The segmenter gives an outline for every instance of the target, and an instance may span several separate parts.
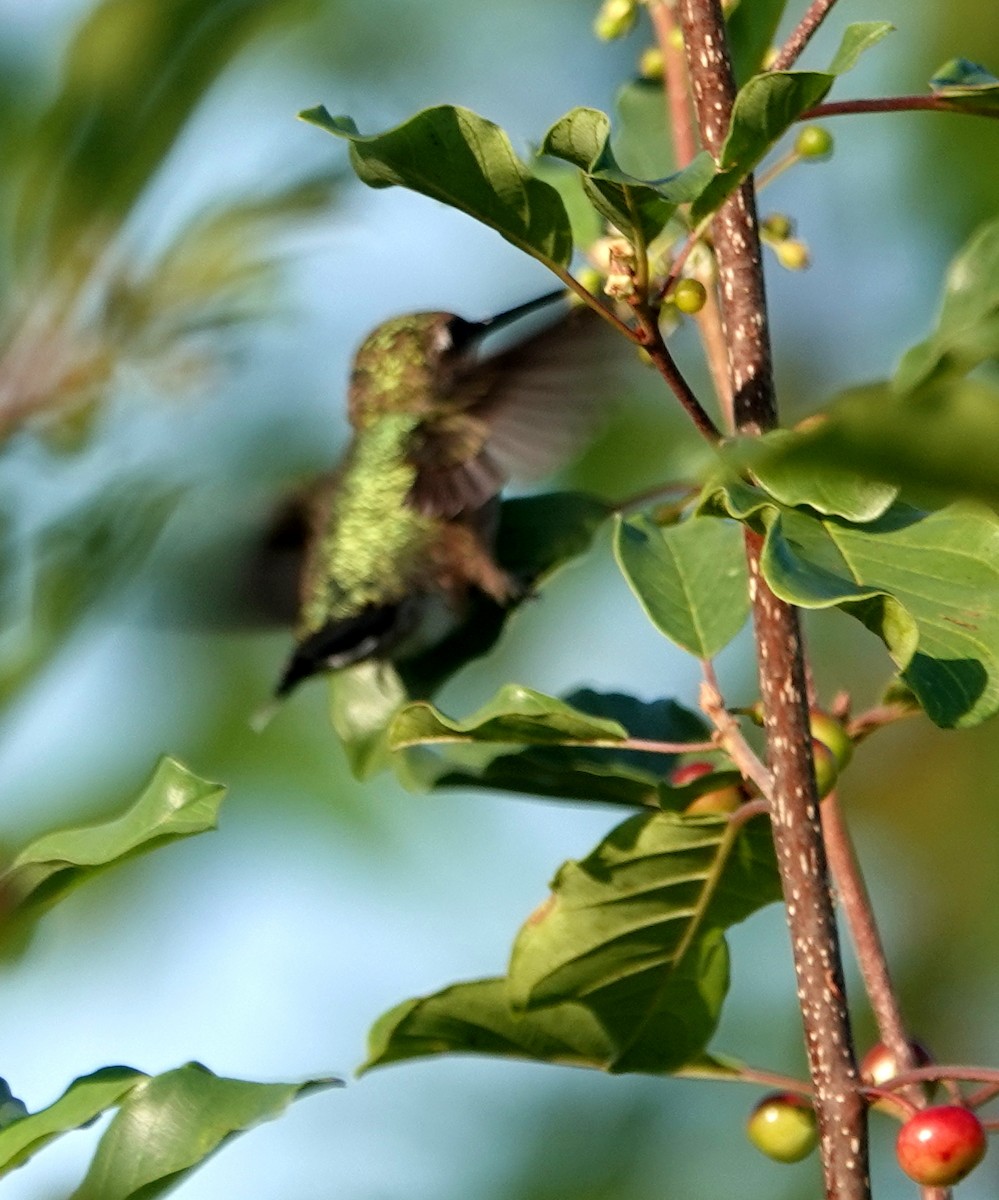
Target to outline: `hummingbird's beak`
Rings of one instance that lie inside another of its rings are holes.
[[[559,300],[566,300],[569,294],[566,288],[561,288],[514,307],[491,318],[485,319],[479,323],[490,332],[501,329],[532,313],[543,309]]]
[[[467,321],[460,317],[454,317],[449,324],[453,348],[461,352],[475,351],[484,339],[512,325],[535,312],[542,310],[561,300],[566,301],[569,293],[563,287],[507,310],[492,317],[477,321]]]

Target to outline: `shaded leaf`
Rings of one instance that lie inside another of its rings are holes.
[[[234,1136],[259,1123],[279,1117],[294,1100],[318,1090],[338,1085],[340,1080],[320,1079],[297,1084],[266,1084],[219,1077],[195,1062],[147,1079],[128,1094],[101,1139],[84,1181],[73,1193],[70,1200],[151,1200],[177,1187],[200,1164]]]
[[[767,72],[754,76],[739,91],[733,109],[729,131],[722,149],[717,174],[693,204],[691,214],[694,221],[699,222],[716,210],[740,186],[776,142],[803,113],[820,102],[832,86],[837,76],[853,67],[862,52],[883,38],[894,27],[884,22],[867,22],[848,26],[828,72]]]
[[[832,470],[859,471],[871,480],[887,480],[913,493],[949,499],[968,497],[999,505],[999,459],[994,451],[999,442],[999,389],[975,378],[937,381],[912,393],[897,394],[887,381],[850,389],[834,399],[820,424],[782,440],[772,465],[779,474],[796,475],[804,481]],[[759,477],[775,494],[772,472]],[[789,502],[789,493],[779,497]]]
[[[641,179],[664,177],[676,171],[678,165],[673,156],[672,137],[667,118],[663,86],[660,81],[637,79],[622,85],[615,98],[616,128],[615,149],[618,160],[628,172]]]
[[[550,127],[542,143],[541,152],[570,162],[582,172],[584,189],[594,208],[635,245],[648,244],[661,231],[680,205],[691,201],[703,188],[713,173],[713,163],[709,155],[702,153],[685,169],[670,177],[659,180],[640,180],[621,170],[610,147],[610,121],[606,114],[592,108],[575,108]]]
[[[909,350],[901,361],[893,383],[897,392],[909,392],[928,384],[954,379],[964,375],[982,362],[999,357],[999,220],[994,220],[979,229],[950,265],[946,277],[944,294],[936,328],[926,340]]]
[[[709,518],[691,518],[678,524],[662,526],[643,515],[618,521],[614,546],[615,556],[626,580],[653,624],[665,635],[697,658],[709,659],[719,652],[741,630],[748,612],[747,575],[740,527]]]
[[[898,502],[877,520],[859,526],[836,518],[822,518],[782,506],[762,492],[740,483],[712,489],[705,498],[704,507],[746,520],[766,535],[760,567],[771,589],[784,600],[808,608],[841,607],[883,639],[894,662],[934,723],[946,727],[975,725],[999,710],[999,519],[994,513],[958,504],[929,513]]]
[[[774,42],[778,26],[787,4],[787,0],[740,0],[727,14],[726,21],[727,37],[734,75],[738,86],[742,86],[751,76],[762,69],[764,58]]]
[[[999,106],[999,78],[983,66],[962,58],[955,58],[942,65],[934,74],[930,81],[930,86],[934,94],[950,102],[953,106],[972,111],[989,112]]]
[[[723,817],[685,817],[665,812],[632,817],[614,830],[585,860],[563,864],[552,883],[552,896],[524,924],[514,945],[509,974],[509,995],[514,1008],[531,1010],[567,1002],[582,1003],[597,1016],[613,1045],[612,1071],[668,1071],[679,1067],[703,1050],[715,1027],[727,987],[727,954],[721,931],[781,896],[768,822],[756,818],[736,828]]]
[[[127,1067],[120,1066],[103,1068],[89,1075],[77,1078],[53,1104],[35,1113],[26,1115],[0,1130],[0,1176],[23,1164],[61,1134],[87,1126],[107,1109],[116,1105],[139,1083],[148,1077],[143,1073]]]
[[[489,755],[484,762],[472,763],[467,753],[457,754],[444,748],[432,777],[434,787],[478,787],[555,798],[636,806],[657,806],[667,796],[671,802],[679,791],[665,787],[663,782],[678,761],[678,754],[640,752],[630,748],[598,748],[583,746],[534,746],[514,754]],[[619,723],[634,738],[651,741],[696,743],[708,738],[708,729],[701,717],[671,700],[644,702],[630,696],[582,689],[563,698],[575,709]],[[682,789],[684,801],[688,802],[699,792]]]
[[[322,106],[300,113],[301,118],[349,142],[351,163],[360,180],[372,187],[402,186],[459,209],[492,228],[516,246],[550,266],[567,267],[573,249],[571,226],[557,191],[533,175],[514,152],[506,134],[493,123],[464,108],[443,105],[422,111],[402,124],[380,135],[361,136],[350,117],[332,115]]]
[[[506,980],[501,977],[459,983],[432,995],[399,1004],[379,1018],[369,1033],[367,1059],[358,1070],[359,1075],[375,1068],[414,1059],[454,1053],[481,1054],[562,1065],[611,1070],[614,1048],[593,1014],[582,1004],[564,1003],[528,1012],[515,1011],[508,1000]],[[735,1059],[704,1053],[692,1054],[686,1063],[670,1072],[683,1077],[716,1079],[738,1077],[743,1066]]]
[[[222,786],[200,779],[171,758],[163,758],[140,796],[120,817],[95,825],[58,831],[39,838],[18,855],[0,877],[0,891],[4,919],[36,917],[71,891],[110,867],[155,848],[215,828],[218,810],[226,791]]]

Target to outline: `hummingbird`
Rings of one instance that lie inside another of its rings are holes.
[[[306,678],[372,658],[402,657],[410,647],[424,648],[435,624],[459,615],[472,589],[505,606],[524,596],[528,581],[513,578],[496,562],[493,551],[501,490],[509,478],[537,479],[567,459],[593,429],[601,397],[599,381],[605,324],[591,308],[567,309],[511,346],[493,338],[536,312],[566,304],[566,293],[558,290],[485,320],[469,321],[451,312],[435,311],[398,316],[379,325],[357,349],[350,376],[347,409],[353,436],[338,468],[288,513],[271,537],[277,547],[306,533],[294,649],[277,684],[275,697],[282,698]]]

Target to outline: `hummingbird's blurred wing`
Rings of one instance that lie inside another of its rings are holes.
[[[412,495],[413,504],[429,515],[451,517],[483,507],[511,477],[529,482],[546,476],[570,460],[596,432],[612,393],[614,364],[620,365],[621,338],[590,308],[575,309],[514,346],[489,355],[464,362],[455,377],[454,417],[432,422],[414,443],[412,458],[418,472]]]

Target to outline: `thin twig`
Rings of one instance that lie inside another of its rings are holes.
[[[697,153],[696,133],[691,113],[689,86],[683,50],[672,39],[677,26],[672,8],[662,0],[657,0],[649,6],[650,16],[664,63],[664,91],[668,120],[672,134],[674,154],[677,168],[682,169],[690,163]]]
[[[896,1063],[896,1074],[913,1069],[916,1061],[903,1021],[867,890],[848,828],[843,818],[836,793],[832,791],[822,801],[822,825],[829,862],[854,946],[861,974],[882,1041]],[[914,1106],[923,1107],[926,1097],[917,1085],[902,1093]]]
[[[999,106],[979,105],[966,101],[959,102],[944,96],[916,94],[903,96],[836,101],[819,104],[801,114],[798,121],[810,121],[834,116],[855,114],[929,111],[999,118]]]
[[[700,687],[699,705],[718,732],[718,744],[724,749],[745,779],[751,781],[763,797],[769,798],[772,782],[770,774],[743,736],[739,724],[725,706],[712,665],[708,660],[702,660],[703,681]]]
[[[797,26],[792,32],[772,62],[769,69],[773,71],[788,70],[797,60],[837,0],[814,0]]]

